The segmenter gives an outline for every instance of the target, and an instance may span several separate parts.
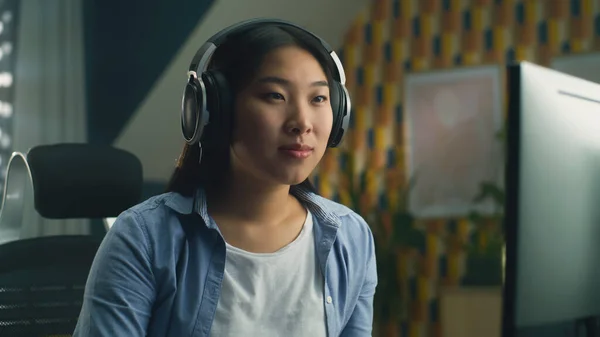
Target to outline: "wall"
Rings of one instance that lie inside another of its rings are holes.
[[[219,0],[214,3],[203,19],[190,33],[185,42],[143,99],[114,144],[137,155],[144,165],[145,178],[149,186],[149,192],[160,192],[169,175],[174,168],[175,162],[184,143],[180,131],[179,119],[181,94],[186,80],[186,71],[193,55],[201,44],[214,33],[228,25],[244,19],[255,17],[275,17],[291,20],[315,32],[325,39],[333,46],[341,46],[344,34],[356,14],[366,6],[367,0],[352,0],[324,1],[318,0],[286,1],[284,6],[280,0]]]
[[[213,0],[185,0],[173,2],[156,0],[130,0],[126,1],[91,0],[83,2],[86,64],[86,80],[88,139],[90,143],[111,144],[117,138],[128,121],[191,32],[214,2]]]
[[[392,223],[392,211],[408,181],[405,171],[405,126],[403,122],[403,81],[406,73],[487,64],[503,64],[510,61],[527,60],[548,66],[552,58],[600,49],[600,2],[591,0],[557,1],[531,0],[464,0],[423,1],[409,0],[372,0],[371,5],[358,16],[347,33],[341,55],[348,74],[349,88],[354,99],[354,112],[353,127],[343,149],[328,152],[316,177],[321,193],[355,206],[364,215],[373,220],[372,226]],[[418,244],[401,247],[397,256],[399,284],[403,314],[398,328],[401,336],[440,336],[438,293],[442,287],[464,287],[468,258],[464,246],[455,243],[470,243],[484,247],[489,239],[484,230],[472,232],[469,220],[461,218],[449,219],[417,220],[423,236]],[[364,188],[352,188],[355,182],[362,184]]]

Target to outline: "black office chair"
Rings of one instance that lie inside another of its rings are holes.
[[[114,217],[141,200],[142,166],[138,159],[130,153],[110,147],[95,146],[84,144],[60,144],[33,148],[27,155],[14,154],[9,165],[2,209],[0,213],[0,230],[1,234],[14,235],[6,243],[0,244],[0,336],[14,336],[41,337],[70,336],[74,330],[82,303],[84,286],[94,257],[102,239],[86,235],[57,235],[22,239],[18,237],[19,227],[27,224],[19,223],[23,218],[18,212],[26,202],[33,202],[38,213],[44,218],[57,219]],[[28,178],[32,183],[32,197],[28,199],[26,182]]]

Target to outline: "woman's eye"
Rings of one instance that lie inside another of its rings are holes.
[[[322,103],[326,101],[327,101],[327,97],[325,96],[318,96],[313,99],[313,101],[316,103]]]
[[[273,100],[284,100],[284,96],[278,93],[268,93],[264,96],[268,99]]]

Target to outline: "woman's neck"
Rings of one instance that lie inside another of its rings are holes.
[[[258,224],[273,225],[281,222],[297,209],[298,202],[294,197],[290,195],[290,185],[280,185],[266,184],[253,179],[245,179],[237,178],[233,175],[227,178],[226,182],[207,191],[208,195],[208,203],[209,213],[213,216],[226,217],[231,221],[253,224]]]

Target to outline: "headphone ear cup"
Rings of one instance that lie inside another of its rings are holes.
[[[328,143],[328,147],[337,147],[341,141],[346,130],[347,129],[350,116],[350,101],[348,92],[342,84],[336,81],[335,81],[330,90],[330,98],[333,114],[333,122],[332,129]]]
[[[197,143],[200,139],[203,133],[204,127],[208,123],[209,117],[206,110],[206,95],[204,83],[191,75],[189,80],[185,87],[182,99],[181,125],[183,137],[187,143],[191,145]]]
[[[233,96],[228,81],[222,73],[210,69],[201,75],[206,85],[207,107],[211,117],[207,129],[206,127],[205,135],[202,140],[204,146],[208,147],[229,144],[229,136],[231,132],[231,118],[233,103]]]

